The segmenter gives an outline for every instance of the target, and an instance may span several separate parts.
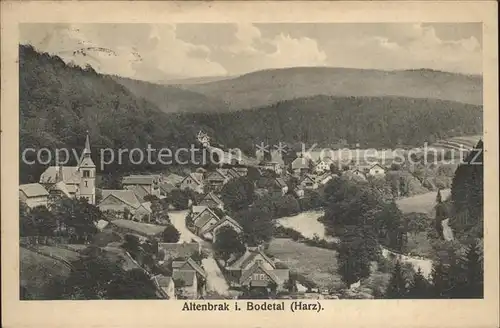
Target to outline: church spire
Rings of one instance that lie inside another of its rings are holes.
[[[86,132],[86,139],[85,143],[84,154],[91,154],[91,150],[90,146],[88,130]]]

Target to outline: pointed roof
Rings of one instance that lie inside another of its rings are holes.
[[[247,266],[250,262],[254,260],[255,257],[259,254],[261,255],[263,259],[274,267],[274,262],[261,251],[263,250],[252,248],[247,248],[247,250],[244,255],[243,255],[237,260],[228,267],[227,269],[234,270],[240,270]]]
[[[247,270],[242,274],[240,281],[240,283],[244,283],[246,281],[251,278],[252,274],[258,269],[260,269],[268,275],[275,283],[279,284],[280,282],[279,278],[271,271],[266,269],[261,262],[256,262]]]
[[[85,145],[84,152],[84,154],[90,154],[91,152],[89,137],[88,132],[87,130]]]
[[[194,224],[194,226],[201,229],[204,226],[209,222],[211,218],[215,218],[218,222],[220,219],[218,215],[213,212],[210,208],[207,207],[206,209],[201,212],[193,218]],[[207,212],[207,210],[210,215],[209,215],[202,217],[201,217],[203,213]]]
[[[136,194],[131,190],[115,190],[103,189],[102,192],[102,197],[101,204],[107,198],[112,196],[120,200],[126,204],[132,206],[134,209],[140,207],[141,205],[140,201],[137,198]]]
[[[206,230],[205,232],[210,232],[214,230],[225,222],[230,222],[233,226],[237,227],[240,231],[240,232],[244,230],[243,229],[239,223],[230,217],[226,215],[217,223]],[[238,232],[237,230],[236,232]]]
[[[174,270],[179,269],[183,271],[187,271],[187,269],[181,269],[186,263],[190,265],[193,269],[195,271],[199,274],[204,278],[206,278],[206,274],[203,268],[196,263],[191,257],[190,257],[185,260],[175,261],[172,262],[172,266]]]
[[[202,200],[212,200],[217,203],[221,205],[225,204],[224,203],[222,200],[211,191],[205,195]]]

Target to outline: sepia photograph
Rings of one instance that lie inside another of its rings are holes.
[[[20,169],[20,299],[278,299],[483,298],[483,186],[482,27],[480,23],[242,24],[21,24],[19,49]]]
[[[377,4],[349,4],[330,19],[326,15],[342,5],[319,2],[308,11],[298,1],[286,11],[283,3],[144,3],[142,14],[138,3],[109,3],[98,12],[91,3],[48,3],[1,6],[25,18],[2,23],[2,257],[9,256],[2,268],[2,286],[10,289],[11,312],[33,313],[10,320],[11,325],[58,324],[101,325],[106,322],[127,325],[228,327],[239,321],[254,328],[278,322],[285,326],[303,326],[317,319],[321,327],[333,325],[403,327],[420,324],[407,316],[418,315],[425,325],[446,323],[461,328],[474,317],[487,328],[495,317],[491,307],[498,300],[498,246],[498,198],[498,142],[497,27],[479,4],[457,5],[455,17],[444,17],[443,4],[416,6],[401,10],[400,19],[391,19],[390,8],[396,13],[396,2],[380,10]],[[237,8],[249,10],[247,16],[234,14]]]

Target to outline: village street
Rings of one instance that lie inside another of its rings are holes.
[[[204,251],[208,254],[207,258],[202,260],[202,264],[207,274],[207,292],[214,292],[221,296],[229,296],[229,287],[222,273],[213,256],[212,248],[210,243],[201,239],[201,238],[194,234],[188,229],[187,229],[185,220],[188,213],[187,211],[177,211],[169,213],[170,219],[172,223],[179,232],[180,236],[179,243],[186,242],[190,242],[193,240],[201,244]]]

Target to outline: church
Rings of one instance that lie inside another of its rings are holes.
[[[44,171],[40,177],[39,183],[51,194],[56,194],[72,198],[85,198],[91,204],[95,205],[96,201],[96,190],[95,186],[96,174],[96,167],[91,157],[91,151],[89,137],[87,133],[84,149],[81,160],[77,166],[64,166],[58,165],[49,167]]]

